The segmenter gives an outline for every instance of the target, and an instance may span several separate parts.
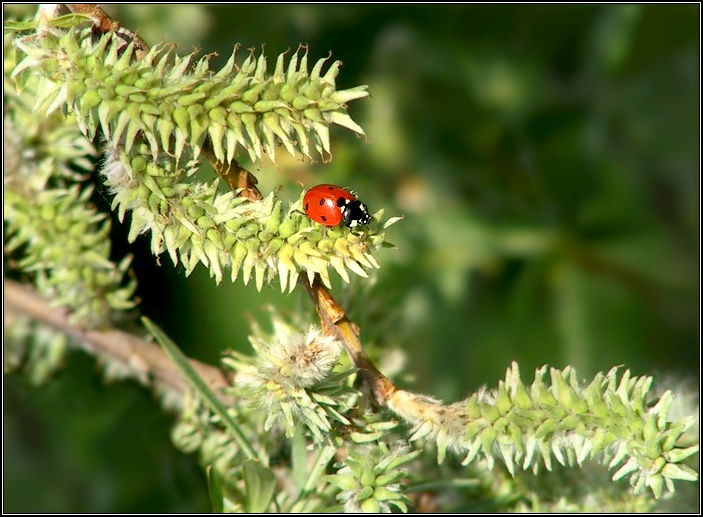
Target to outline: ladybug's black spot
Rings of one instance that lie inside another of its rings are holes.
[[[306,203],[304,208],[306,212],[309,210],[309,203]]]
[[[323,206],[325,204],[325,200],[324,199],[320,199],[319,204],[321,206]]]
[[[327,218],[324,216],[320,216],[323,221],[327,221]]]
[[[330,186],[329,185],[328,190],[333,191],[335,188],[336,187]]]

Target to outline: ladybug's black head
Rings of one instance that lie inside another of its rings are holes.
[[[343,211],[343,221],[346,226],[350,228],[354,228],[359,225],[368,225],[371,219],[365,204],[358,200],[353,200],[346,204]]]

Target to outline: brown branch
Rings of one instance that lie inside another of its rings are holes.
[[[123,38],[128,42],[134,42],[137,60],[143,58],[149,50],[149,47],[144,40],[132,31],[120,26],[119,22],[113,19],[101,8],[96,4],[64,4],[68,10],[72,12],[86,15],[90,17],[93,22],[93,31],[102,34],[109,32],[113,32]]]
[[[241,166],[237,160],[234,160],[230,163],[225,163],[218,161],[208,142],[203,147],[203,152],[217,174],[224,179],[232,190],[242,189],[239,195],[245,197],[251,201],[258,201],[264,198],[256,186],[258,182],[254,175]]]
[[[52,308],[47,300],[31,289],[13,280],[4,279],[4,309],[5,317],[20,314],[28,316],[40,323],[44,324],[66,334],[82,347],[91,353],[118,360],[129,366],[137,373],[148,373],[153,376],[154,382],[182,394],[188,387],[188,382],[159,346],[134,335],[118,330],[85,330],[74,324],[70,323],[66,311],[59,308]],[[192,365],[210,388],[221,396],[221,389],[227,387],[229,383],[222,372],[216,368],[191,359]]]
[[[90,16],[95,26],[103,32],[113,31],[114,32],[120,28],[120,24],[115,20],[111,19],[105,12],[105,11],[96,4],[65,4],[70,11],[74,13],[84,14]]]
[[[337,304],[329,292],[322,284],[318,275],[316,275],[312,285],[300,276],[298,281],[303,286],[315,305],[325,331],[335,335],[344,345],[353,363],[358,370],[361,377],[370,387],[377,403],[384,406],[387,400],[397,389],[393,382],[382,374],[372,362],[359,340],[359,331],[357,326],[347,319],[344,309]]]

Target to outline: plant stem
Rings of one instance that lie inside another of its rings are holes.
[[[358,336],[358,327],[346,318],[344,309],[338,305],[329,292],[322,284],[317,274],[311,286],[303,277],[299,277],[299,283],[303,286],[313,302],[322,322],[323,329],[327,332],[332,333],[343,343],[355,367],[359,370],[359,374],[363,380],[367,382],[378,404],[385,405],[387,400],[397,389],[395,385],[376,368],[360,342]]]
[[[188,382],[158,345],[126,332],[110,329],[88,330],[70,322],[68,313],[63,309],[51,307],[48,301],[32,290],[13,280],[4,279],[4,315],[13,314],[24,315],[66,334],[87,351],[96,355],[100,355],[123,362],[137,373],[147,373],[153,376],[155,382],[178,393],[183,393],[188,387]],[[190,359],[190,363],[211,389],[226,403],[230,398],[221,394],[221,389],[230,385],[225,376],[219,369]]]

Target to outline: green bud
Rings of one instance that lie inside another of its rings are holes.
[[[103,101],[103,97],[99,94],[97,90],[87,90],[84,94],[80,102],[82,112],[87,112],[99,104]]]
[[[278,238],[274,238],[269,241],[267,246],[265,247],[262,253],[264,259],[274,254],[280,250],[283,244],[283,239]]]
[[[204,209],[199,206],[195,205],[191,206],[187,208],[187,213],[189,217],[191,220],[195,220],[205,215],[205,213]]]
[[[375,486],[375,476],[372,469],[368,469],[363,471],[361,475],[360,480],[361,485],[365,487],[370,486]]]
[[[324,121],[322,116],[319,110],[314,108],[308,108],[303,111],[303,115],[308,119],[314,122],[322,122]]]
[[[500,413],[496,407],[484,403],[480,406],[480,410],[481,416],[490,422],[494,422],[500,417]]]
[[[533,386],[533,390],[537,392],[532,397],[537,399],[538,403],[544,406],[556,406],[557,402],[556,398],[550,393],[544,384],[537,386]]]
[[[322,239],[317,243],[317,247],[322,253],[326,254],[332,252],[334,249],[334,241],[329,239]]]
[[[345,90],[337,91],[332,94],[330,98],[333,102],[343,105],[350,101],[370,96],[367,90],[366,92],[367,86],[364,85],[349,89]]]
[[[645,441],[649,441],[655,439],[659,433],[659,430],[657,424],[656,418],[651,417],[646,419],[643,431],[643,437]]]
[[[225,233],[222,237],[223,246],[227,249],[231,249],[237,241],[237,240],[236,236],[230,233]]]
[[[221,246],[223,242],[222,237],[220,233],[217,229],[213,228],[211,228],[206,231],[206,235],[207,239],[216,244]]]
[[[268,229],[264,229],[258,233],[257,238],[260,242],[265,242],[263,243],[270,241],[273,237],[274,233],[270,230]]]
[[[514,402],[517,407],[521,409],[531,409],[533,405],[531,399],[526,390],[524,385],[519,380],[515,390]]]
[[[361,504],[361,509],[363,513],[374,514],[379,514],[381,509],[379,503],[375,499],[371,498],[366,498]],[[360,500],[362,494],[366,497],[370,497],[371,494],[367,495],[363,489],[357,496]],[[373,489],[370,487],[365,487],[370,489],[373,494]]]
[[[52,221],[56,217],[56,213],[55,206],[51,204],[45,204],[41,206],[40,213],[42,219],[46,221]]]
[[[294,248],[293,257],[296,263],[302,268],[307,270],[313,268],[312,264],[307,255],[297,248]]]
[[[226,109],[220,107],[213,109],[209,110],[208,115],[211,121],[226,126],[227,124],[227,116],[228,114]]]
[[[189,130],[190,121],[190,117],[188,111],[185,107],[177,107],[173,112],[173,120],[176,125],[184,134],[188,134]]]
[[[481,407],[477,399],[477,395],[472,395],[466,404],[466,412],[468,417],[472,419],[477,419],[481,417]]]
[[[559,424],[559,429],[565,431],[569,431],[573,430],[577,427],[580,422],[579,416],[574,415],[569,415],[563,418]]]
[[[699,445],[695,445],[693,446],[681,449],[673,449],[663,455],[669,463],[679,463],[684,460],[690,457],[699,452]]]
[[[143,92],[150,90],[157,84],[155,78],[150,75],[145,75],[140,77],[136,71],[129,71],[122,76],[122,82],[127,85],[131,85]]]
[[[279,252],[278,257],[279,261],[285,265],[289,270],[295,271],[296,268],[292,260],[295,251],[295,247],[288,244],[284,242]]]
[[[278,100],[260,100],[254,104],[254,110],[259,113],[270,112],[277,108],[288,108],[288,106],[285,102]]]
[[[640,419],[636,418],[632,418],[627,422],[630,432],[631,430],[632,435],[638,437],[642,437],[644,427],[644,423]]]
[[[263,84],[258,84],[245,91],[242,95],[242,101],[247,104],[254,104],[258,99],[260,94],[263,90],[265,85]]]
[[[395,483],[403,479],[405,476],[404,472],[396,470],[393,471],[382,473],[375,480],[375,485],[380,488],[385,486],[391,484]],[[375,491],[373,496],[377,499],[379,494]]]
[[[337,110],[342,107],[337,103],[329,100],[322,99],[317,102],[317,108],[322,112],[327,112]]]
[[[267,229],[273,232],[277,230],[282,226],[281,222],[282,212],[282,203],[279,201],[274,204],[274,206],[271,215],[267,219],[265,224]]]
[[[298,96],[293,99],[292,104],[295,109],[300,111],[307,109],[317,103],[312,100],[302,96]]]
[[[298,244],[301,240],[305,239],[306,235],[307,232],[303,231],[299,231],[289,237],[288,236],[287,242],[293,245],[294,245]],[[282,231],[281,234],[282,236]]]
[[[234,218],[236,219],[231,219],[226,221],[224,224],[226,228],[234,232],[238,230],[238,229],[246,223],[247,223],[251,220],[244,218]]]
[[[229,109],[232,113],[237,114],[249,113],[253,113],[254,111],[253,107],[250,105],[240,101],[236,101],[230,104]]]
[[[92,74],[96,81],[100,83],[104,83],[105,79],[110,76],[110,72],[104,67],[99,65],[95,65],[91,67],[92,69]]]
[[[234,281],[238,273],[247,254],[247,249],[241,241],[237,241],[234,247],[232,254],[232,280]]]
[[[194,105],[198,103],[207,97],[207,94],[203,92],[194,92],[190,94],[179,95],[177,99],[178,104],[183,107],[189,107]]]
[[[499,433],[501,433],[506,429],[507,429],[509,422],[504,416],[500,416],[493,424],[493,429]]]
[[[309,241],[305,240],[305,241],[300,242],[298,248],[307,255],[314,257],[321,257],[322,255],[318,250],[314,244]]]
[[[491,427],[486,427],[481,433],[481,440],[482,446],[484,450],[487,455],[491,455],[493,448],[497,435],[496,431]]]
[[[592,440],[592,448],[594,452],[598,452],[602,450],[606,447],[610,445],[616,439],[615,435],[603,428],[598,428],[595,430],[595,434]]]
[[[257,234],[257,229],[255,228],[251,228],[249,224],[247,226],[238,230],[236,234],[238,239],[242,240],[243,241]]]
[[[644,454],[649,458],[653,460],[657,458],[662,455],[662,450],[658,443],[654,441],[650,441],[646,443]],[[670,461],[669,457],[666,459]]]
[[[608,407],[603,401],[598,393],[587,394],[586,402],[589,410],[594,416],[601,417],[606,417],[610,412]]]
[[[374,490],[373,498],[378,501],[394,501],[404,496],[397,491],[391,490],[383,486],[377,486]],[[404,476],[400,473],[401,474],[400,479]]]
[[[320,85],[314,82],[309,82],[301,88],[301,92],[307,97],[315,101],[320,100],[322,96],[322,89]]]
[[[357,480],[353,476],[345,475],[330,475],[323,477],[326,481],[333,484],[337,486],[341,489],[345,491],[350,491],[358,489],[359,486]]]
[[[138,93],[142,94],[142,90],[139,88],[125,84],[120,84],[115,85],[114,91],[117,96],[126,97]]]
[[[513,407],[512,401],[510,399],[505,388],[505,385],[503,381],[500,381],[498,390],[496,398],[496,407],[500,414],[504,415],[510,411]]]
[[[467,424],[465,431],[465,436],[468,440],[472,440],[476,436],[478,435],[485,426],[482,426],[478,421],[472,421]]]
[[[684,464],[677,465],[670,463],[663,467],[661,472],[664,477],[671,479],[675,479],[687,481],[697,481],[699,477],[697,472],[692,469]]]
[[[314,230],[308,232],[306,235],[306,240],[310,242],[315,243],[321,240],[322,238],[322,232],[318,229],[312,229]]]
[[[291,103],[296,97],[298,92],[297,87],[294,83],[285,83],[281,88],[279,94],[281,99],[287,103]]]
[[[253,254],[258,255],[260,243],[258,239],[259,238],[254,237],[247,239],[244,243],[250,254]]]
[[[537,429],[535,433],[537,438],[546,438],[550,436],[557,430],[558,426],[556,421],[550,419],[542,423]]]

